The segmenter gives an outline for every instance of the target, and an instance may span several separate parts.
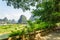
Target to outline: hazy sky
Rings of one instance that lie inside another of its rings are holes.
[[[14,9],[13,7],[7,6],[5,1],[0,0],[0,19],[5,18],[3,17],[7,17],[9,19],[13,19],[18,20],[21,15],[25,15],[27,18],[28,20],[31,15],[30,11],[23,12],[21,9]]]

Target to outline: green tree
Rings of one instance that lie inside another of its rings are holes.
[[[60,18],[59,20],[60,16],[60,0],[4,0],[7,1],[7,5],[9,6],[13,5],[14,8],[22,8],[24,10],[29,10],[30,8],[30,6],[36,6],[36,9],[31,12],[36,16],[39,16],[40,17],[39,20],[43,20],[42,21],[54,24],[58,22],[60,22]]]
[[[38,0],[4,0],[2,1],[6,1],[8,6],[14,5],[12,6],[15,8],[19,8],[17,9],[22,8],[24,10],[30,10],[30,6],[35,6],[36,2],[39,3],[42,1]]]
[[[36,23],[39,23],[39,25],[36,24],[37,26],[36,27],[38,29],[40,28],[40,29],[44,29],[49,27],[50,28],[50,27],[53,27],[53,24],[55,26],[55,23],[60,22],[60,0],[6,0],[7,1],[7,4],[9,6],[13,5],[14,8],[22,8],[23,10],[30,10],[30,6],[36,6],[36,9],[31,12],[34,14],[34,16],[39,16],[40,17],[39,20]],[[28,29],[28,33],[29,31],[34,31],[35,34],[35,29],[34,28],[35,28],[35,24],[34,23],[29,22],[29,24],[31,27]],[[40,21],[39,20],[44,21],[40,23]],[[18,22],[20,22],[20,18]],[[23,18],[25,20],[25,18]],[[37,27],[38,25],[39,27]],[[39,26],[40,25],[40,26]],[[30,37],[30,36],[29,37]]]
[[[33,13],[34,15],[41,16],[42,19],[46,21],[50,21],[53,20],[53,18],[55,18],[56,17],[57,18],[58,15],[55,15],[56,14],[56,12],[59,12],[59,13],[57,13],[58,14],[60,13],[60,0],[4,0],[7,1],[7,4],[9,6],[13,5],[14,8],[22,8],[23,10],[27,10],[30,9],[30,6],[36,6],[36,8]],[[58,18],[59,19],[60,17]],[[54,14],[52,15],[52,14]],[[56,16],[54,17],[54,16]],[[54,19],[55,20],[55,19]],[[59,20],[60,21],[60,20]]]
[[[41,18],[40,18],[42,21],[55,23],[60,21],[59,17],[60,19],[60,10],[58,5],[60,1],[59,0],[52,0],[54,1],[49,0],[51,1],[46,2],[48,1],[44,2],[41,2],[43,3],[37,4],[36,8],[37,6],[37,9],[33,10],[33,12],[32,13],[36,16],[41,16]],[[58,7],[55,6],[57,5]],[[57,1],[57,3],[55,2]],[[58,9],[58,10],[57,11],[57,9]],[[58,19],[58,20],[57,21],[57,19]]]

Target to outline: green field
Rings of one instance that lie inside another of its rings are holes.
[[[24,32],[27,28],[25,26],[27,25],[25,24],[9,24],[5,25],[0,25],[0,36],[2,34],[11,33],[17,31],[17,30],[22,31],[24,28]],[[38,24],[40,25],[37,24],[36,23],[32,29],[29,27],[30,32],[31,31],[35,29],[40,29],[42,27],[43,29],[45,25],[42,25]],[[58,26],[60,26],[60,23],[57,23]]]
[[[25,25],[23,24],[12,24],[8,25],[9,24],[5,25],[0,25],[0,34],[9,33],[13,32],[11,31],[22,30],[23,29]]]

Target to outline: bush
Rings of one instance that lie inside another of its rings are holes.
[[[14,36],[21,35],[21,31],[19,30],[15,31],[11,31],[13,32],[9,35],[10,37]]]
[[[54,24],[50,22],[45,22],[39,21],[39,23],[37,23],[38,21],[33,22],[29,21],[28,22],[28,23],[30,27],[29,26],[29,31],[37,30],[41,30],[44,29],[42,30],[46,29],[50,29],[55,27],[55,24]]]
[[[42,22],[39,24],[35,24],[36,31],[37,30],[46,29],[48,25],[46,22]]]

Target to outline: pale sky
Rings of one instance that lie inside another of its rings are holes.
[[[0,19],[4,19],[2,18],[7,17],[9,19],[13,19],[18,20],[19,19],[21,15],[25,15],[27,18],[28,20],[30,18],[31,14],[31,12],[29,11],[23,12],[22,9],[14,9],[13,7],[7,6],[5,1],[0,0]]]

